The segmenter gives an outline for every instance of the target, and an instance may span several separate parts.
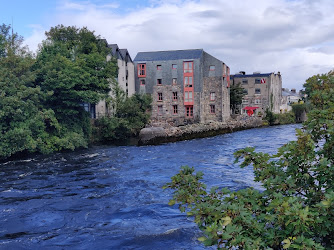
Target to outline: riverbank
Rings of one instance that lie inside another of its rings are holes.
[[[162,143],[173,142],[198,138],[209,137],[221,134],[229,133],[242,130],[260,127],[265,126],[261,117],[256,117],[240,116],[235,119],[231,119],[226,122],[218,122],[214,121],[207,123],[201,123],[186,125],[184,126],[174,127],[166,123],[153,124],[149,127],[144,128],[140,131],[138,145],[157,145]]]

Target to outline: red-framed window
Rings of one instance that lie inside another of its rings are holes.
[[[215,105],[210,105],[210,113],[213,114],[215,113]]]
[[[193,106],[186,106],[186,117],[191,118],[189,117],[193,117]]]
[[[141,79],[140,81],[140,85],[144,86],[145,84],[145,79]]]
[[[215,99],[215,92],[210,92],[210,101],[214,101]]]
[[[173,78],[172,80],[172,84],[175,85],[177,85],[177,78]]]
[[[162,93],[158,93],[158,101],[163,101],[163,97]]]
[[[173,114],[178,114],[178,105],[173,105]]]
[[[215,65],[210,65],[209,68],[210,71],[215,71]]]
[[[184,96],[184,102],[186,103],[193,102],[193,92],[191,91],[185,91]]]
[[[193,73],[193,62],[191,61],[189,62],[187,61],[183,63],[184,74],[185,73]]]
[[[162,70],[162,65],[157,65],[157,70]]]
[[[172,69],[175,70],[177,69],[177,64],[172,64]]]
[[[194,87],[193,86],[193,77],[191,76],[185,76],[184,79],[184,87],[187,88],[189,87],[190,88]]]
[[[137,65],[138,69],[137,67],[138,71],[138,77],[146,77],[146,64],[139,64]]]
[[[157,79],[157,85],[162,85],[162,79]]]
[[[162,105],[158,105],[157,108],[157,113],[160,117],[163,113],[163,106]]]
[[[178,98],[178,93],[177,92],[173,92],[173,99],[175,102]]]

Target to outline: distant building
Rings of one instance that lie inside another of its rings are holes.
[[[297,103],[302,99],[300,95],[301,94],[296,93],[296,89],[291,89],[291,91],[288,91],[290,90],[286,88],[282,88],[282,98],[280,110],[282,114],[283,113],[288,112],[292,110],[292,104]]]
[[[231,76],[232,82],[234,84],[240,83],[244,90],[245,95],[242,101],[242,108],[241,106],[242,113],[247,113],[247,109],[252,108],[256,108],[255,111],[256,113],[260,112],[264,113],[268,107],[272,112],[276,113],[280,113],[280,109],[282,96],[281,88],[282,90],[282,78],[279,71],[277,74],[273,73],[265,73],[255,72],[252,74],[247,74],[244,72],[239,72],[241,73]]]
[[[230,118],[229,106],[230,102],[228,88],[230,83],[229,68],[221,61],[212,56],[201,49],[187,50],[162,51],[152,52],[139,52],[135,58],[134,63],[136,71],[135,78],[135,88],[137,93],[148,93],[153,96],[151,122],[167,122],[173,125],[179,125],[191,123],[214,121],[224,121]]]
[[[119,49],[118,44],[106,44],[110,50],[110,54],[107,56],[107,60],[110,60],[112,56],[117,60],[118,72],[118,76],[116,80],[120,86],[125,92],[127,96],[132,96],[135,92],[135,81],[134,76],[135,72],[134,68],[134,64],[129,53],[127,49]],[[110,115],[111,109],[105,101],[100,101],[96,106],[96,114],[97,118],[106,115]]]

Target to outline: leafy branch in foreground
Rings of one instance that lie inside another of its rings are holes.
[[[303,130],[297,130],[297,141],[292,141],[281,147],[275,155],[258,152],[253,148],[246,148],[235,152],[236,163],[242,159],[241,168],[253,165],[255,181],[262,183],[265,190],[260,192],[252,188],[248,188],[233,192],[225,188],[221,189],[212,189],[208,192],[205,185],[201,181],[203,173],[195,173],[195,169],[184,165],[177,175],[173,176],[172,181],[163,187],[174,189],[173,199],[168,204],[173,205],[177,202],[181,211],[187,211],[187,216],[192,216],[205,236],[198,238],[206,245],[215,245],[220,249],[334,249],[334,170],[333,166],[334,158],[333,148],[334,124],[334,73],[330,71],[327,75],[315,76],[308,79],[305,85],[312,107],[308,115],[308,119]]]

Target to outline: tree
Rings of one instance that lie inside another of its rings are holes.
[[[36,65],[37,77],[35,82],[36,86],[40,86],[42,91],[49,94],[45,101],[46,107],[53,109],[58,120],[66,127],[70,130],[74,130],[84,134],[87,139],[90,134],[90,123],[87,112],[84,111],[83,106],[84,103],[96,104],[100,100],[105,98],[110,90],[108,79],[116,77],[117,67],[114,60],[106,60],[108,50],[105,41],[101,39],[92,32],[85,28],[80,29],[73,26],[66,27],[62,25],[59,25],[50,29],[46,34],[47,38],[43,43],[38,52]]]
[[[244,90],[241,86],[241,85],[240,81],[239,83],[231,85],[230,90],[230,106],[233,113],[234,114],[238,112],[240,112],[240,108],[242,101],[242,100],[245,95]]]
[[[41,103],[46,96],[42,93],[39,87],[30,87],[35,79],[35,75],[32,69],[35,61],[31,54],[22,44],[23,39],[15,33],[9,35],[10,26],[3,24],[0,28],[0,97],[0,158],[5,158],[18,153],[26,151],[33,152],[50,152],[54,146],[50,141],[53,136],[50,134],[59,129],[59,125],[52,110],[44,108]]]
[[[216,245],[221,249],[289,249],[334,249],[334,165],[334,72],[332,71],[327,74],[315,76],[308,79],[304,85],[308,93],[312,108],[308,115],[304,130],[297,130],[297,141],[290,142],[278,149],[278,153],[274,155],[258,152],[253,148],[248,148],[235,152],[236,162],[242,159],[241,167],[252,165],[254,169],[255,181],[260,182],[265,189],[262,193],[252,188],[232,192],[225,188],[220,190],[214,189],[208,192],[205,185],[201,183],[202,173],[194,173],[194,168],[183,167],[178,174],[173,177],[171,182],[166,184],[165,188],[175,189],[173,197],[169,204],[180,203],[180,211],[187,211],[189,216],[193,216],[205,235],[198,239],[208,245]]]

